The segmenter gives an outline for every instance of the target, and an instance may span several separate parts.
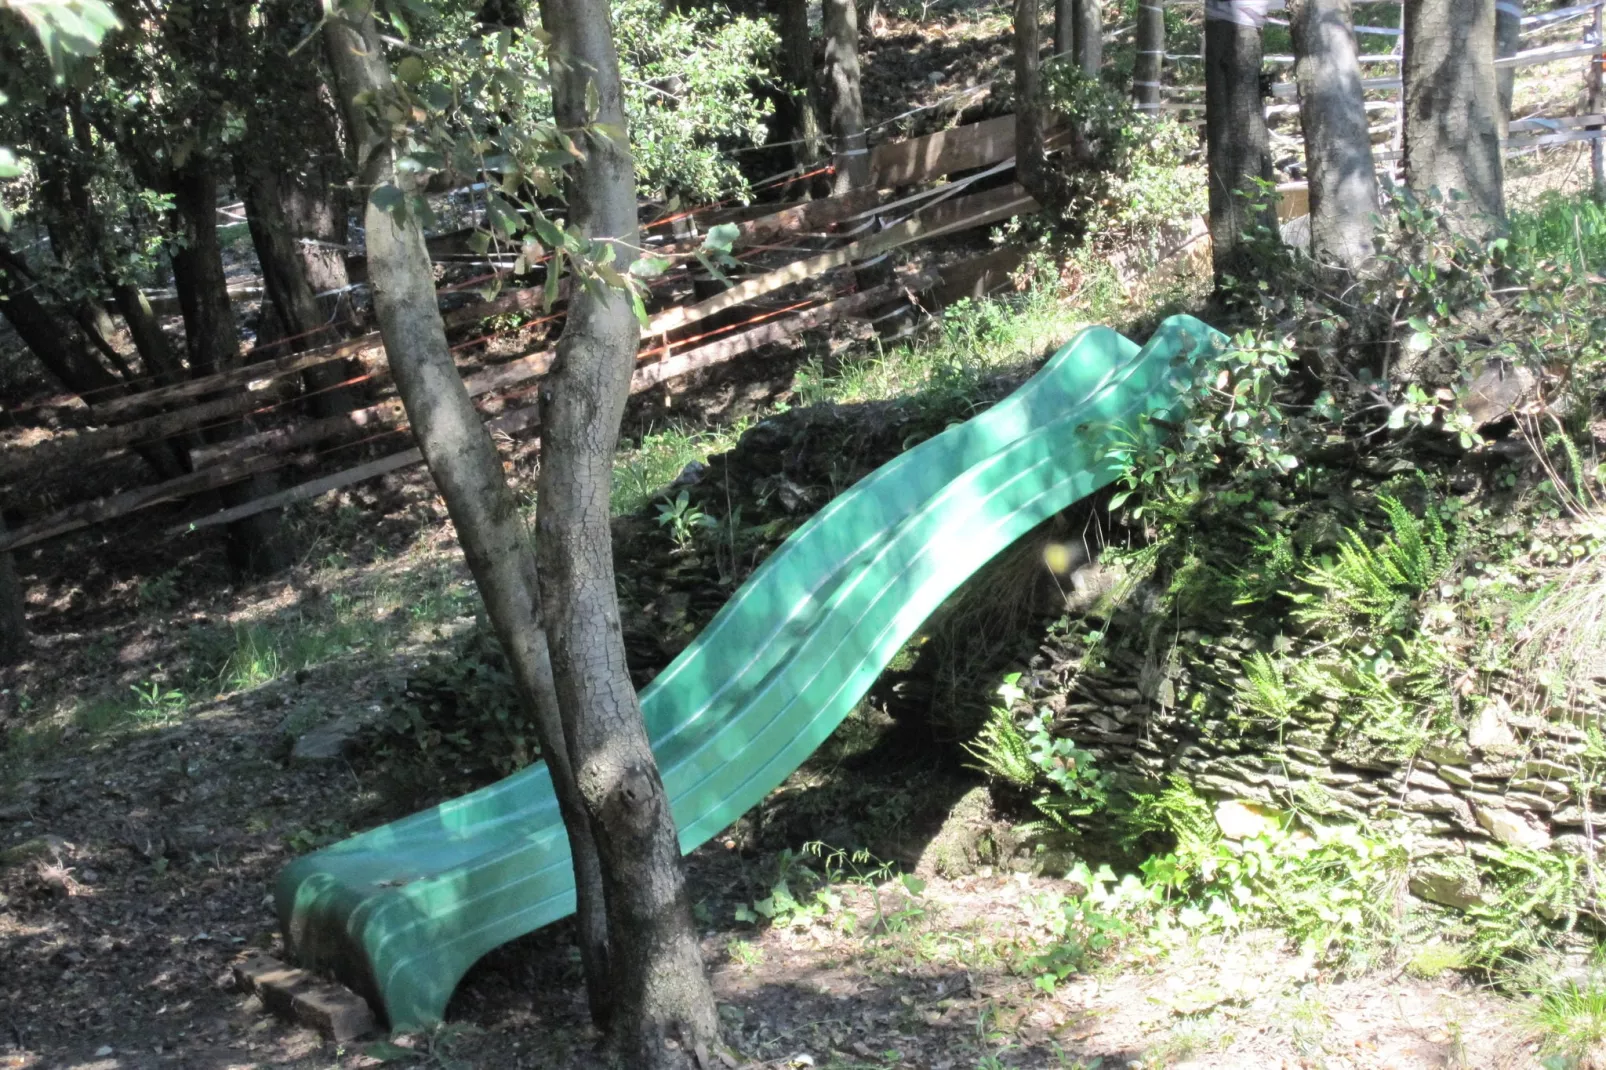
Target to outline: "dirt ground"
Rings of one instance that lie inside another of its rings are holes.
[[[0,851],[33,842],[40,849],[0,868],[0,1067],[89,1070],[359,1067],[379,1064],[375,1054],[441,1067],[601,1067],[567,935],[560,925],[491,955],[465,980],[442,1030],[381,1050],[364,1041],[341,1048],[273,1018],[229,982],[229,964],[248,949],[281,947],[267,893],[274,875],[291,857],[378,818],[379,798],[348,764],[288,765],[280,726],[293,684],[286,682],[195,709],[182,723],[61,748],[0,795]],[[841,879],[834,908],[767,928],[735,921],[738,907],[772,882],[787,858],[732,847],[734,836],[717,840],[691,858],[693,892],[730,1042],[748,1066],[953,1070],[998,1067],[1280,1067],[1395,1068],[1536,1066],[1518,1006],[1463,985],[1382,974],[1344,980],[1324,977],[1271,933],[1207,939],[1161,958],[1132,950],[1044,997],[1010,967],[1043,931],[1041,898],[1061,883],[1001,872],[931,880],[915,896],[900,882]]]

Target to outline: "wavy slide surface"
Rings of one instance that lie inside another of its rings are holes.
[[[772,554],[697,638],[641,694],[643,711],[686,852],[704,843],[780,784],[838,725],[914,631],[964,580],[1034,526],[1117,477],[1105,454],[1116,436],[1138,433],[1140,414],[1179,416],[1195,362],[1222,337],[1192,317],[1173,317],[1141,348],[1106,327],[1084,329],[1016,392],[978,416],[908,450],[833,499]],[[454,988],[469,967],[492,948],[570,914],[575,898],[569,848],[546,768],[540,764],[470,794],[294,861],[277,881],[276,902],[291,953],[306,966],[330,969],[381,1007],[395,1029],[439,1022]]]

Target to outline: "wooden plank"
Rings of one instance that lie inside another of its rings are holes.
[[[1018,246],[1005,246],[982,256],[969,258],[943,268],[939,280],[932,290],[932,300],[939,307],[945,307],[963,299],[979,299],[1008,283],[1011,275],[1025,259],[1025,249]]]
[[[1571,143],[1596,141],[1606,136],[1606,130],[1595,129],[1593,130],[1578,130],[1554,134],[1513,136],[1506,141],[1505,146],[1508,151]]]
[[[807,202],[740,224],[740,234],[732,246],[738,248],[767,243],[780,238],[819,230],[864,211],[875,208],[881,201],[881,191],[871,186],[838,195]]]
[[[273,429],[190,450],[191,465],[198,468],[250,453],[262,451],[278,452],[340,438],[353,433],[400,422],[405,418],[405,409],[400,398],[392,398],[364,408],[293,426]],[[464,385],[471,397],[530,381],[545,374],[550,367],[554,352],[547,350],[482,370],[465,378]]]
[[[120,419],[173,402],[201,396],[230,388],[289,375],[321,364],[343,359],[383,357],[383,345],[379,332],[375,331],[334,345],[240,367],[212,375],[115,399],[93,406],[94,420]],[[476,303],[445,314],[442,319],[449,330],[490,316],[540,308],[544,301],[540,289],[520,289],[511,291],[489,302]]]
[[[1601,44],[1593,42],[1547,46],[1517,53],[1516,55],[1497,58],[1494,63],[1495,68],[1499,69],[1530,66],[1583,56],[1591,56],[1600,53],[1602,48]]]
[[[904,185],[942,176],[950,172],[991,165],[1015,154],[1015,116],[1007,115],[944,130],[923,137],[884,143],[871,150],[871,169],[875,183],[882,186]]]
[[[1591,115],[1533,118],[1512,121],[1509,126],[1513,132],[1542,134],[1598,126],[1606,124],[1606,115]]]
[[[0,537],[0,552],[20,548],[159,504],[217,488],[283,465],[287,460],[274,456],[253,457],[237,464],[206,469],[148,486],[80,503],[46,518],[19,527]]]
[[[640,393],[670,379],[723,362],[767,344],[784,341],[806,330],[890,300],[907,289],[916,289],[928,283],[930,275],[916,274],[877,288],[834,301],[637,369],[631,380],[630,393]],[[421,462],[424,458],[418,449],[412,448],[303,483],[272,495],[169,528],[166,533],[174,535],[231,522],[317,496]],[[488,429],[512,434],[539,425],[538,406],[529,406],[505,413],[487,422]]]
[[[644,332],[648,336],[660,335],[717,314],[771,292],[837,268],[917,241],[1036,211],[1037,204],[1018,183],[934,205],[925,212],[847,246],[798,261],[743,282],[701,303],[669,309],[653,318]]]

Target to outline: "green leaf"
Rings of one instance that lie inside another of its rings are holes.
[[[24,172],[20,160],[10,148],[0,146],[0,179],[6,179],[18,177]]]
[[[374,188],[369,199],[377,207],[385,211],[395,212],[405,201],[405,195],[401,189],[393,184],[385,184]]]
[[[704,240],[703,249],[716,252],[729,253],[735,240],[740,234],[740,229],[735,223],[722,223],[710,229]]]
[[[1429,333],[1424,331],[1416,331],[1407,339],[1407,348],[1414,352],[1422,352],[1431,348],[1434,342],[1433,336]]]
[[[631,275],[640,279],[649,279],[659,277],[672,266],[672,261],[663,257],[642,257],[631,263],[628,270]]]
[[[410,85],[416,84],[422,81],[427,74],[427,66],[421,58],[413,55],[409,55],[400,60],[396,67],[396,75],[399,80]]]
[[[547,266],[547,273],[544,291],[544,309],[549,312],[557,300],[560,293],[560,282],[564,257],[564,253],[561,246],[553,249],[553,254]]]
[[[925,881],[911,874],[902,874],[901,881],[910,895],[914,896],[918,896],[922,894],[927,886]]]

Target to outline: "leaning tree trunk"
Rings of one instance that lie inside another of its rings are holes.
[[[1453,213],[1475,234],[1487,235],[1503,227],[1505,212],[1497,82],[1495,76],[1495,0],[1412,0],[1404,5],[1404,166],[1407,185],[1419,194],[1435,188],[1448,199]]]
[[[1312,258],[1351,277],[1362,272],[1373,256],[1374,217],[1377,210],[1377,186],[1353,25],[1351,0],[1290,0],[1290,17],[1309,183]]]
[[[834,143],[833,163],[835,167],[833,193],[840,194],[869,183],[871,174],[867,136],[864,128],[858,43],[857,7],[855,0],[822,0],[825,50],[825,79],[829,95],[831,132]]]
[[[522,707],[532,715],[569,836],[576,882],[578,935],[593,1015],[604,1019],[610,1004],[607,932],[600,870],[587,814],[576,787],[560,715],[541,610],[534,554],[516,501],[505,480],[497,452],[472,403],[452,357],[437,304],[430,257],[417,218],[402,219],[370,202],[365,211],[369,278],[389,363],[416,439],[446,504],[489,618],[506,655]],[[395,92],[368,0],[360,0],[326,22],[326,42],[337,95],[366,164],[361,180],[366,189],[391,182],[418,193],[408,174],[398,173],[386,131],[369,124],[366,100],[391,98]]]
[[[1045,126],[1043,122],[1040,70],[1040,17],[1039,0],[1014,0],[1013,9],[1014,39],[1014,70],[1016,85],[1016,174],[1022,185],[1045,205],[1052,203],[1047,187],[1045,140]]]
[[[1496,57],[1515,56],[1521,49],[1521,32],[1523,12],[1522,0],[1496,0]],[[1499,104],[1499,129],[1502,139],[1506,137],[1511,116],[1516,69],[1513,65],[1496,69],[1497,92]]]
[[[1098,79],[1102,65],[1103,46],[1102,9],[1101,0],[1073,0],[1074,38],[1075,62],[1089,78]]]
[[[16,572],[13,552],[0,550],[0,665],[13,664],[25,655],[28,645],[25,620],[25,591]],[[4,518],[0,514],[0,537],[6,533]]]
[[[1139,0],[1136,28],[1136,52],[1133,71],[1133,96],[1138,109],[1153,114],[1159,114],[1161,99],[1161,83],[1166,40],[1164,9],[1159,0]]]
[[[780,62],[786,105],[785,114],[787,137],[798,142],[793,147],[794,159],[799,166],[811,165],[821,157],[823,148],[818,106],[818,94],[814,69],[814,50],[809,25],[807,0],[779,0],[777,7],[781,48]]]
[[[610,483],[617,439],[641,330],[625,293],[576,288],[542,398],[542,463],[538,486],[537,544],[542,594],[549,615],[553,668],[572,761],[601,858],[615,999],[608,1033],[624,1064],[644,1068],[708,1066],[708,1049],[718,1043],[718,1022],[692,919],[677,831],[629,674],[620,624],[610,530]],[[555,51],[569,61],[553,77],[554,116],[559,126],[573,131],[596,123],[625,128],[618,62],[606,0],[542,0],[542,17]],[[568,228],[594,240],[614,240],[618,260],[630,260],[637,245],[636,197],[630,147],[592,129],[580,138],[584,150],[567,175]],[[852,108],[857,111],[856,56]]]
[[[1208,191],[1213,273],[1218,291],[1230,278],[1245,279],[1253,269],[1248,236],[1261,227],[1276,233],[1276,213],[1261,185],[1272,182],[1269,132],[1265,120],[1261,86],[1262,32],[1268,0],[1207,0],[1205,11],[1205,62]]]

